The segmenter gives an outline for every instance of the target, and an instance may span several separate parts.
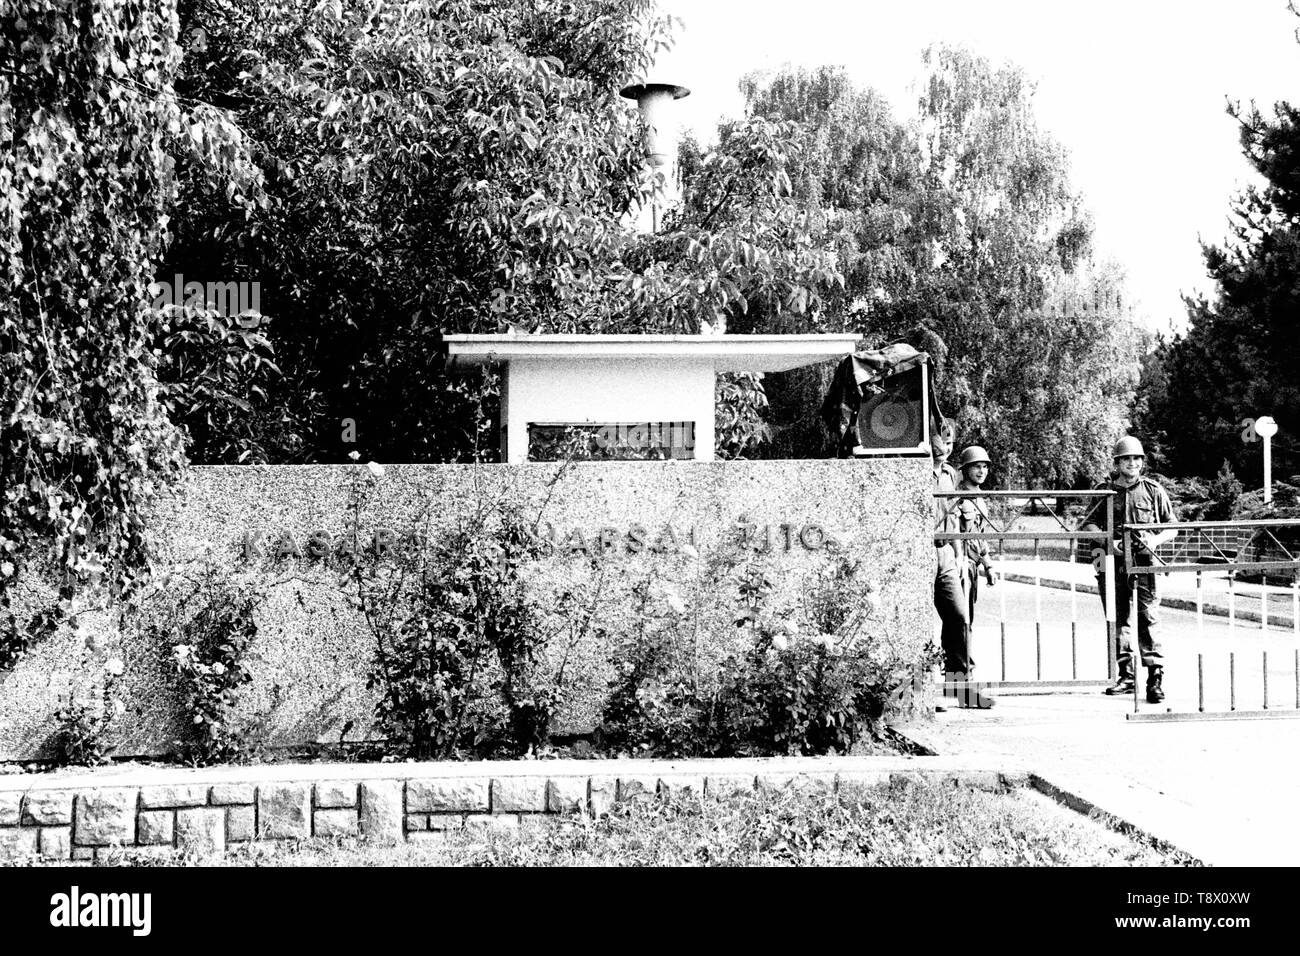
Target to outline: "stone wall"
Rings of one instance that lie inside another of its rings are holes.
[[[895,779],[946,781],[991,790],[1026,784],[1027,773],[983,760],[957,757],[832,757],[698,761],[567,761],[384,765],[330,764],[185,770],[136,768],[111,780],[113,773],[0,777],[0,863],[32,858],[114,860],[124,851],[138,857],[220,853],[253,840],[353,837],[383,843],[440,840],[451,831],[465,829],[513,830],[561,813],[605,814],[618,802],[688,796],[699,799],[764,789],[794,788],[850,798],[861,789],[886,785]]]
[[[382,553],[418,542],[417,533],[435,541],[477,510],[509,502],[523,509],[555,544],[523,572],[549,634],[547,665],[563,682],[557,733],[582,733],[596,725],[613,671],[611,652],[646,616],[671,606],[696,643],[703,667],[739,646],[746,636],[734,624],[739,581],[755,567],[772,579],[771,609],[798,618],[805,587],[842,557],[857,562],[882,597],[870,634],[883,647],[915,660],[931,639],[933,552],[928,535],[930,472],[924,459],[874,461],[628,462],[470,466],[388,465],[379,477],[363,466],[198,467],[160,507],[152,523],[160,569],[137,609],[98,608],[95,595],[82,598],[78,625],[47,638],[0,681],[0,760],[33,759],[46,753],[60,699],[78,688],[93,695],[95,668],[111,657],[122,659],[126,714],[114,724],[118,756],[167,753],[183,730],[167,651],[204,575],[247,585],[259,593],[258,634],[249,658],[256,679],[242,690],[235,722],[251,745],[271,747],[370,740],[376,692],[367,686],[375,640],[342,584],[338,555],[356,529],[363,548]]]

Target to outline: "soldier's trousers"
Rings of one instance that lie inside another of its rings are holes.
[[[968,627],[973,627],[976,605],[979,593],[979,578],[980,566],[972,564],[966,583],[968,600]]]
[[[1158,624],[1159,601],[1155,575],[1140,575],[1130,578],[1122,557],[1117,556],[1115,563],[1115,601],[1117,642],[1116,659],[1121,672],[1130,671],[1132,654],[1131,641],[1132,617],[1136,611],[1139,650],[1144,667],[1158,666],[1163,667],[1164,659],[1155,631]],[[1098,574],[1097,579],[1102,602],[1105,608],[1105,574]],[[1136,555],[1135,562],[1136,567],[1151,567],[1151,557]]]
[[[940,565],[936,574],[934,593],[934,604],[942,622],[941,640],[945,661],[945,671],[955,679],[963,681],[974,666],[969,647],[969,606],[960,568],[953,561],[950,566]]]

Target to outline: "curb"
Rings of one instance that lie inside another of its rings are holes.
[[[1237,608],[1231,616],[1227,608],[1216,604],[1202,603],[1202,611],[1204,615],[1226,618],[1231,617],[1238,621],[1246,621],[1258,624],[1262,623],[1262,615],[1258,612]],[[1036,581],[1043,586],[1060,590],[1072,590],[1069,582],[1017,573],[1007,573],[1002,575],[1003,579],[1011,583],[1032,584]],[[1158,606],[1179,610],[1196,612],[1196,601],[1173,597],[1161,596]],[[1296,622],[1288,615],[1270,613],[1269,618],[1270,627],[1275,624],[1293,630]],[[1076,583],[1073,588],[1076,592],[1097,595],[1099,591],[1095,584]]]
[[[1080,795],[1074,788],[1069,789],[1051,781],[1036,772],[1029,772],[1029,786],[1070,809],[1094,820],[1101,816],[1115,829],[1129,837],[1153,845],[1163,853],[1172,851],[1187,857],[1192,865],[1206,866],[1210,864],[1185,848],[1138,825],[1111,810],[1105,808]]]
[[[1031,770],[1020,774],[1005,772],[1001,775],[1005,783],[1029,786],[1069,809],[1095,820],[1099,817],[1114,829],[1133,839],[1147,843],[1166,853],[1173,852],[1188,858],[1192,865],[1208,865],[1207,861],[1178,843],[1113,811],[1094,802],[1081,794],[1079,787],[1069,787],[1050,780],[1037,771]],[[894,726],[894,730],[914,743],[938,754],[942,753],[938,738],[920,728],[909,726]]]

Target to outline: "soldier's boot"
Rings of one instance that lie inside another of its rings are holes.
[[[990,709],[995,706],[996,699],[984,689],[975,687],[964,692],[961,705],[963,708],[980,709]]]
[[[960,708],[989,709],[995,706],[995,700],[987,691],[984,685],[974,681],[972,673],[968,671],[960,676],[962,680],[958,694]]]
[[[1162,687],[1163,667],[1154,665],[1147,668],[1146,700],[1150,703],[1160,703],[1166,698]]]
[[[1119,666],[1119,675],[1116,683],[1104,690],[1104,694],[1112,696],[1128,695],[1133,693],[1135,685],[1131,662],[1122,662]]]

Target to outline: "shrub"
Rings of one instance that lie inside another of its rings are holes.
[[[242,687],[253,679],[245,659],[258,630],[254,614],[261,598],[249,589],[223,578],[215,568],[209,567],[202,572],[189,596],[180,603],[174,625],[153,625],[154,633],[168,648],[170,670],[178,680],[187,732],[177,743],[180,758],[198,765],[239,760],[248,750],[242,736],[231,725],[230,717]]]
[[[698,690],[692,644],[684,639],[680,627],[686,608],[674,590],[659,588],[651,579],[634,589],[639,601],[635,618],[638,628],[620,642],[613,657],[617,673],[602,715],[602,726],[607,742],[615,748],[636,752],[649,751],[660,757],[692,756],[700,751],[702,730],[707,720],[707,707]]]
[[[1178,518],[1185,521],[1226,520],[1231,518],[1243,491],[1243,485],[1235,476],[1229,463],[1225,461],[1215,478],[1209,481],[1194,477],[1182,480],[1173,480],[1158,476],[1154,476],[1170,494]]]
[[[1208,485],[1208,503],[1203,514],[1203,520],[1227,520],[1231,518],[1238,498],[1242,495],[1243,485],[1235,476],[1229,463],[1225,461],[1215,478]]]
[[[868,653],[838,648],[832,635],[782,641],[783,633],[764,630],[760,639],[742,657],[729,659],[723,665],[724,680],[715,709],[715,753],[726,756],[813,755],[848,751],[860,738],[875,734],[890,699],[910,677],[907,669],[874,662]]]
[[[749,647],[720,661],[710,690],[702,685],[685,650],[686,644],[669,626],[641,628],[621,649],[619,677],[612,686],[604,713],[604,730],[613,744],[666,756],[697,755],[748,756],[845,752],[861,739],[879,734],[881,718],[895,705],[911,679],[912,666],[881,646],[869,624],[879,617],[878,583],[863,579],[857,564],[840,555],[806,580],[800,609],[773,616],[765,606],[773,587],[760,566],[744,568],[737,591],[737,625],[748,630]]]
[[[51,760],[58,765],[96,766],[107,762],[112,749],[106,740],[113,721],[125,711],[124,703],[117,694],[117,686],[124,669],[123,661],[112,657],[101,666],[97,681],[98,691],[90,703],[71,686],[54,716],[57,728],[48,742]]]
[[[368,574],[360,563],[351,571],[358,585],[358,595],[376,641],[376,656],[369,683],[381,691],[376,723],[389,741],[414,757],[448,758],[465,751],[482,752],[501,747],[521,753],[546,743],[556,695],[555,688],[542,686],[537,673],[538,653],[544,643],[536,615],[520,581],[520,568],[541,546],[519,513],[508,507],[475,514],[467,525],[418,556],[405,556],[404,565],[385,579],[373,567]]]

